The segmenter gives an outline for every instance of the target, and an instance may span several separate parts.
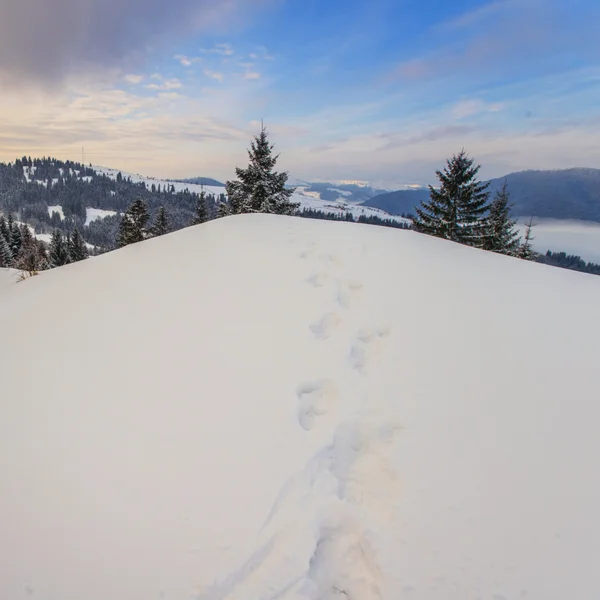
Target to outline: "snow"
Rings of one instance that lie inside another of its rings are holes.
[[[203,186],[196,184],[178,182],[139,175],[100,166],[95,166],[91,167],[100,175],[103,174],[116,181],[119,171],[124,179],[130,178],[132,182],[137,183],[143,182],[149,190],[153,183],[156,186],[160,185],[162,190],[166,185],[168,189],[174,188],[176,192],[181,192],[187,190],[194,193],[200,193],[203,189],[206,194],[213,194],[217,196],[225,192],[225,188],[217,186]]]
[[[53,212],[58,212],[62,221],[65,218],[62,206],[58,205],[54,205],[56,206],[48,206],[48,212],[51,217]]]
[[[49,234],[36,233],[32,230],[33,235],[39,240],[44,242],[48,244],[50,244],[52,236],[53,235]]]
[[[290,201],[300,204],[300,209],[307,209],[320,210],[326,213],[344,215],[349,212],[357,219],[362,215],[367,216],[373,216],[384,219],[410,224],[411,221],[402,217],[390,215],[384,211],[378,209],[345,202],[341,200],[333,201],[329,201],[321,200],[319,192],[310,192],[303,189],[296,189]]]
[[[332,191],[337,193],[341,196],[347,197],[352,195],[352,192],[348,191],[346,191],[334,188],[328,188],[329,191]]]
[[[89,208],[89,206],[86,210],[86,220],[85,225],[87,226],[93,221],[116,215],[117,213],[116,211],[106,210],[94,208]]]
[[[318,192],[307,191],[303,186],[295,190],[291,201],[300,203],[301,208],[310,208],[332,214],[345,214],[350,211],[356,219],[361,215],[374,216],[385,219],[389,219],[399,222],[411,223],[402,217],[392,216],[381,210],[345,202],[340,199],[336,201],[322,201]],[[162,188],[173,186],[176,192],[187,190],[198,194],[203,190],[208,194],[213,194],[217,197],[225,192],[225,188],[214,186],[202,186],[195,184],[182,183],[142,176],[104,167],[94,166],[94,170],[99,174],[103,174],[115,180],[120,171],[124,179],[130,178],[135,183],[142,182],[149,188],[153,184]],[[338,182],[339,184],[346,183],[360,184],[365,182],[353,182]],[[344,192],[340,190],[340,194],[344,196]]]
[[[600,263],[600,223],[572,220],[536,219],[537,225],[531,230],[534,239],[532,244],[535,250],[545,254],[548,249],[557,252],[563,251],[569,254],[581,256],[586,261]],[[518,228],[523,236],[525,232],[527,219],[521,219]]]
[[[3,391],[0,442],[0,598],[170,600],[339,600],[591,599],[600,588],[600,521],[596,518],[600,501],[598,366],[600,278],[483,252],[408,231],[364,225],[262,215],[246,215],[221,219],[47,272],[0,290],[0,329],[10,344],[0,344],[0,379]]]

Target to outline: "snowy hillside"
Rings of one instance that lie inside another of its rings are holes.
[[[247,215],[216,220],[10,284],[0,271],[0,332],[0,381],[3,389],[0,439],[0,598],[8,600],[418,600],[594,600],[600,589],[600,520],[598,361],[600,278],[487,253],[409,231],[268,215]]]
[[[356,220],[361,216],[373,216],[382,219],[389,219],[398,222],[410,224],[410,220],[397,216],[393,216],[379,209],[364,206],[347,202],[340,199],[333,201],[322,200],[318,194],[305,191],[304,188],[297,188],[292,197],[292,201],[300,204],[300,208],[319,210],[332,214],[340,214],[344,215],[349,212]]]
[[[144,183],[148,189],[153,185],[158,186],[171,188],[171,185],[176,193],[186,190],[198,194],[203,190],[208,194],[213,194],[217,197],[224,192],[224,188],[216,186],[203,186],[195,184],[159,179],[126,172],[115,169],[97,166],[91,167],[100,175],[105,175],[116,181],[119,172],[126,179],[130,178],[135,183]]]
[[[340,190],[340,199],[333,201],[321,200],[318,193],[307,192],[305,187],[299,186],[292,197],[292,201],[300,204],[300,208],[319,210],[332,214],[345,214],[349,212],[357,219],[361,216],[373,216],[405,223],[411,223],[407,219],[390,215],[379,209],[361,206],[341,200],[347,192]],[[134,182],[143,182],[149,189],[152,184],[164,186],[171,187],[177,192],[187,189],[191,192],[199,193],[203,190],[208,194],[213,194],[217,197],[225,192],[224,187],[208,186],[202,186],[194,184],[165,180],[128,173],[120,171],[123,178],[130,178]],[[92,168],[100,174],[104,174],[116,180],[119,170],[95,166]]]

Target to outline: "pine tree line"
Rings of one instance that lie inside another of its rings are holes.
[[[58,229],[53,232],[50,243],[47,250],[44,242],[37,240],[31,232],[30,227],[25,224],[17,224],[10,213],[7,220],[3,215],[0,215],[0,267],[20,269],[31,274],[88,258],[89,254],[86,244],[78,229],[74,229],[68,236],[64,236]]]

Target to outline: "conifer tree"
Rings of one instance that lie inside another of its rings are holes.
[[[120,224],[117,242],[118,247],[123,247],[127,245],[139,242],[144,240],[147,233],[145,228],[149,218],[147,207],[143,200],[137,199],[130,205],[122,219]]]
[[[71,262],[77,262],[88,258],[89,254],[87,247],[82,236],[76,227],[72,232],[68,240],[68,249]]]
[[[0,215],[0,236],[2,236],[5,240],[8,243],[10,239],[10,235],[8,225],[3,215]]]
[[[59,267],[68,264],[70,260],[68,244],[59,229],[55,229],[51,238],[49,252],[49,260],[51,268]]]
[[[21,232],[18,226],[9,222],[9,225],[12,225],[10,232],[10,239],[9,243],[13,257],[17,257],[21,249],[22,242],[21,237]]]
[[[10,267],[13,262],[13,256],[9,245],[4,235],[0,234],[0,267]]]
[[[151,231],[153,236],[159,236],[164,235],[170,232],[171,228],[167,214],[163,205],[158,209],[155,220]]]
[[[459,154],[448,160],[443,172],[437,170],[436,174],[441,184],[438,190],[429,185],[430,201],[422,203],[421,207],[416,209],[417,216],[414,220],[414,227],[417,231],[472,246],[482,247],[485,239],[485,216],[489,194],[486,190],[489,184],[483,184],[476,179],[480,166],[474,166],[474,159],[469,157],[463,149]]]
[[[535,225],[532,216],[526,225],[526,230],[524,238],[520,243],[515,254],[517,257],[525,260],[533,261],[538,260],[539,254],[533,250],[532,241],[535,239],[532,235],[532,229]]]
[[[295,204],[289,201],[295,189],[285,188],[288,177],[286,172],[278,173],[274,171],[275,166],[279,156],[273,156],[272,151],[274,146],[268,142],[267,129],[263,126],[259,135],[255,136],[248,151],[249,159],[249,164],[246,169],[236,168],[237,181],[226,182],[226,190],[232,214],[249,213],[270,213],[292,215],[300,204]]]
[[[217,218],[220,218],[228,216],[232,214],[232,212],[230,204],[225,200],[220,202],[217,208]]]
[[[506,180],[501,189],[497,191],[495,196],[489,208],[489,214],[486,221],[486,231],[484,243],[484,249],[503,254],[509,255],[513,255],[517,249],[519,244],[518,233],[515,229],[516,221],[510,218],[509,194]]]
[[[196,206],[196,213],[192,221],[191,225],[196,225],[201,224],[209,220],[208,209],[204,190],[202,190],[197,201]]]

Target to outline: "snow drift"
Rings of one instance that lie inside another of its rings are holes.
[[[255,215],[222,219],[13,283],[3,276],[0,292],[0,382],[2,393],[0,433],[0,597],[7,600],[31,597],[42,600],[253,600],[296,599],[555,600],[596,598],[600,587],[599,395],[600,279],[478,251],[411,232],[352,224]]]

